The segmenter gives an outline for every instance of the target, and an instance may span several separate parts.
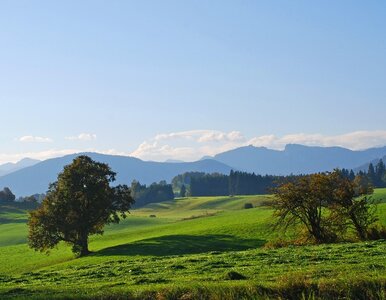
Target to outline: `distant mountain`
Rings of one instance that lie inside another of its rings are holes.
[[[232,168],[224,164],[213,160],[204,160],[195,162],[175,163],[147,162],[136,158],[124,156],[116,156],[93,153],[83,153],[97,161],[109,164],[113,171],[117,172],[117,179],[116,184],[130,184],[132,180],[136,179],[142,183],[148,184],[163,180],[170,181],[175,176],[182,173],[190,171],[195,171],[211,173],[216,172],[228,174]],[[0,177],[0,190],[3,187],[9,187],[16,196],[24,196],[44,192],[48,189],[48,184],[55,181],[59,172],[76,157],[82,154],[73,154],[40,162],[33,166],[22,169],[4,176]]]
[[[8,174],[26,167],[32,166],[40,162],[39,160],[36,160],[28,158],[24,158],[16,163],[8,163],[0,165],[0,176],[3,176]]]
[[[292,174],[306,174],[332,170],[337,167],[350,169],[355,168],[372,160],[382,157],[386,154],[386,147],[380,148],[376,148],[360,151],[354,151],[339,147],[312,147],[293,144],[289,144],[281,151],[268,149],[264,147],[259,147],[249,146],[239,148],[216,155],[214,159],[239,170],[261,174],[285,175]]]

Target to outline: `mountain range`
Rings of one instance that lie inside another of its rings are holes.
[[[260,174],[280,175],[299,174],[308,174],[317,172],[330,171],[336,168],[344,168],[358,170],[358,168],[366,168],[370,162],[378,160],[386,155],[386,147],[355,151],[339,147],[312,147],[292,144],[286,146],[284,150],[273,150],[262,147],[246,146],[218,154],[213,157],[207,157],[195,162],[181,162],[172,160],[168,162],[158,162],[144,161],[134,157],[107,155],[95,153],[82,153],[97,161],[109,164],[113,171],[117,172],[117,184],[130,184],[133,179],[146,184],[163,180],[170,182],[173,177],[184,172],[193,171],[209,173],[217,172],[227,174],[232,170],[242,171]],[[62,157],[50,159],[40,162],[28,160],[23,162],[29,166],[21,167],[22,163],[18,164],[18,169],[0,177],[0,189],[7,186],[18,196],[23,196],[45,192],[51,182],[55,181],[59,172],[76,157],[81,154],[73,154]]]
[[[368,150],[355,151],[339,147],[313,147],[294,144],[289,144],[282,150],[273,150],[262,147],[246,146],[215,155],[213,159],[230,166],[235,169],[262,174],[280,175],[299,174],[307,174],[333,170],[335,168],[339,168],[354,169],[375,159],[378,159],[386,155],[386,147],[366,149]]]

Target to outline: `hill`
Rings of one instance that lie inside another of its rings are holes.
[[[144,161],[136,158],[124,156],[105,155],[96,153],[83,153],[100,162],[107,163],[117,174],[117,184],[130,184],[133,179],[137,180],[142,183],[149,184],[163,180],[171,181],[173,177],[184,172],[195,171],[211,173],[216,172],[228,174],[232,168],[224,164],[213,160],[203,160],[195,162],[171,163],[167,163]],[[81,154],[75,154],[57,158],[50,159],[22,169],[7,175],[0,177],[0,187],[9,187],[16,196],[23,196],[44,192],[48,189],[48,184],[55,181],[59,172],[76,157]]]
[[[108,226],[104,235],[91,237],[90,248],[94,253],[87,257],[75,259],[66,245],[61,245],[48,256],[28,249],[26,242],[26,211],[0,206],[0,299],[12,298],[105,299],[195,299],[204,294],[210,299],[318,299],[318,294],[327,299],[335,298],[356,299],[361,295],[366,295],[366,299],[378,299],[385,292],[386,274],[385,245],[384,241],[313,246],[287,247],[280,249],[269,249],[261,247],[268,241],[280,235],[272,229],[271,208],[264,206],[267,196],[218,197],[185,198],[149,206],[133,211],[130,216],[119,224]],[[381,204],[379,213],[384,224],[386,220],[386,205]],[[255,203],[255,209],[242,209],[245,202]],[[386,196],[386,189],[376,191],[379,197]],[[157,217],[150,218],[150,214]]]
[[[373,148],[361,151],[354,151],[339,147],[314,147],[292,144],[286,146],[283,151],[268,149],[264,147],[257,147],[251,146],[243,147],[215,155],[214,159],[230,166],[236,169],[249,172],[254,172],[258,174],[282,175],[297,174],[307,174],[326,171],[330,171],[336,168],[340,168],[353,169],[372,160],[377,159],[386,155],[386,147],[378,148]]]

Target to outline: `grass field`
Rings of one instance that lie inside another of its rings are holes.
[[[263,247],[268,241],[280,238],[292,238],[272,229],[272,210],[263,205],[270,201],[270,196],[240,196],[236,197],[207,197],[178,199],[174,201],[155,204],[133,211],[129,217],[117,225],[107,226],[104,236],[93,236],[90,241],[90,249],[94,254],[76,260],[67,245],[61,245],[48,256],[30,250],[26,244],[26,211],[5,207],[0,207],[0,298],[57,298],[186,299],[223,299],[316,298],[328,298],[341,297],[369,299],[385,299],[386,273],[386,244],[384,240],[371,242],[334,244],[317,246],[288,247],[277,249],[267,249]],[[382,223],[386,225],[386,203],[381,203],[378,212]],[[386,189],[378,189],[374,195],[375,199],[386,202]],[[253,203],[254,209],[244,209],[244,203]]]

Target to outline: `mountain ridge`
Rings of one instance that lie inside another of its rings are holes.
[[[0,165],[0,177],[11,173],[24,168],[27,167],[32,166],[40,162],[40,160],[33,159],[29,158],[24,158],[19,161],[15,163],[10,162],[6,163]]]

